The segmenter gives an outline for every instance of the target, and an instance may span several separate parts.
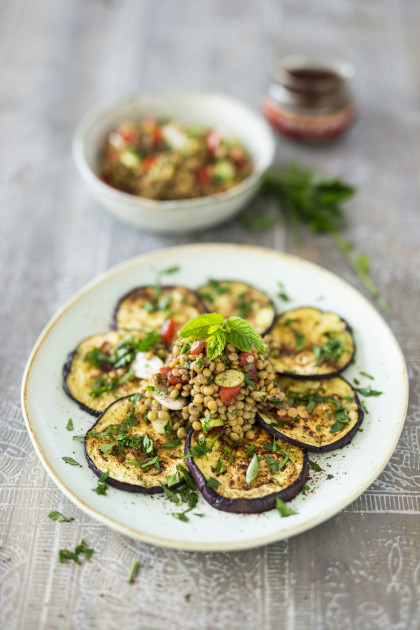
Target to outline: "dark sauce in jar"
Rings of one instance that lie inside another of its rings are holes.
[[[346,63],[335,64],[331,62],[315,60],[309,57],[293,55],[279,59],[275,65],[268,93],[263,97],[262,107],[264,114],[274,129],[286,136],[306,142],[323,142],[331,140],[343,134],[353,122],[357,114],[356,105],[350,87],[350,80],[353,74],[353,67]]]

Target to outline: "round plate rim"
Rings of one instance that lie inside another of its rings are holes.
[[[186,551],[215,552],[243,550],[267,545],[302,533],[324,522],[338,513],[359,497],[373,482],[387,465],[398,443],[405,421],[408,404],[409,387],[406,363],[398,341],[387,323],[367,299],[347,282],[332,272],[317,264],[294,255],[268,248],[244,244],[220,243],[207,243],[171,247],[157,250],[131,258],[116,265],[96,276],[70,297],[48,322],[40,334],[33,347],[26,364],[21,385],[21,406],[25,422],[31,441],[42,464],[52,480],[72,502],[88,515],[119,533],[152,545]],[[380,321],[394,345],[403,367],[402,381],[405,386],[401,396],[400,409],[396,423],[393,438],[388,447],[386,453],[360,484],[341,501],[335,503],[323,512],[290,529],[235,542],[219,543],[209,543],[181,541],[154,536],[140,532],[102,514],[83,501],[62,481],[45,454],[32,425],[27,405],[27,385],[33,363],[43,343],[55,325],[75,303],[97,286],[105,282],[111,277],[139,264],[144,264],[177,253],[188,251],[213,250],[230,250],[240,249],[288,260],[296,264],[312,267],[346,286],[346,290],[353,292]]]

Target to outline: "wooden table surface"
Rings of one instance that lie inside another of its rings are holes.
[[[116,628],[250,629],[254,628],[392,630],[420,628],[419,496],[420,340],[420,225],[419,202],[420,138],[420,4],[412,1],[296,0],[219,0],[36,0],[1,0],[0,5],[1,110],[0,227],[1,326],[0,331],[0,481],[1,485],[0,564],[0,626],[9,630],[40,628],[109,630]],[[146,234],[116,221],[93,200],[75,170],[70,153],[72,132],[79,119],[91,108],[134,92],[172,88],[208,89],[229,93],[257,109],[268,77],[270,61],[279,49],[328,46],[351,59],[358,69],[355,87],[361,106],[360,120],[344,140],[315,149],[278,141],[278,163],[294,158],[331,174],[343,175],[360,189],[350,206],[352,222],[345,235],[371,258],[373,276],[390,305],[389,322],[405,353],[411,380],[410,407],[403,435],[388,466],[366,493],[336,517],[306,533],[268,547],[236,553],[198,554],[151,547],[117,534],[83,514],[66,499],[47,476],[32,447],[20,411],[19,392],[24,363],[39,332],[58,307],[88,280],[124,259],[159,248],[193,242],[253,243],[296,253],[337,273],[364,293],[361,283],[326,237],[309,236],[300,250],[282,226],[266,232],[252,232],[237,221],[199,235],[168,237]],[[91,563],[59,565],[52,549],[55,538],[61,547],[72,548],[80,535],[96,550]],[[53,508],[76,517],[70,525],[54,523],[46,517]],[[138,559],[142,569],[132,585],[125,582],[132,559]]]

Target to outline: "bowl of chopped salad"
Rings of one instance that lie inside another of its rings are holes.
[[[257,192],[264,174],[274,160],[275,142],[271,131],[263,119],[237,100],[221,94],[198,92],[175,92],[142,94],[93,111],[84,118],[76,129],[73,142],[73,153],[76,165],[94,197],[118,218],[128,223],[149,231],[164,233],[177,233],[204,229],[229,220],[245,206]]]

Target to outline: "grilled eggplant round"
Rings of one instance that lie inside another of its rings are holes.
[[[300,380],[281,377],[279,381],[280,387],[286,395],[285,403],[279,403],[276,409],[267,405],[259,409],[257,420],[262,427],[277,438],[312,452],[326,452],[341,448],[350,443],[359,428],[364,416],[363,410],[356,392],[348,382],[342,377],[336,377],[322,381]],[[298,410],[298,415],[292,418],[287,413],[291,407]]]
[[[142,286],[132,290],[120,298],[115,308],[113,318],[112,329],[122,328],[132,330],[142,329],[155,330],[160,330],[167,319],[172,316],[175,326],[173,336],[190,320],[206,312],[205,306],[195,292],[181,286]]]
[[[129,345],[129,340],[140,341],[147,340],[148,334],[138,331],[123,331],[119,330],[94,335],[82,341],[74,351],[70,353],[63,369],[63,386],[66,394],[76,402],[85,411],[93,415],[97,416],[113,402],[117,399],[134,393],[138,391],[143,381],[134,374],[130,376],[131,370],[131,363],[124,363],[124,357],[120,362],[125,366],[115,368],[115,366],[108,362],[118,344],[123,344],[125,339]],[[167,351],[166,346],[163,341],[155,336],[156,343],[150,349],[155,349],[164,357]],[[118,366],[118,362],[114,365]]]
[[[274,509],[277,498],[287,502],[299,493],[308,476],[309,462],[307,453],[298,447],[274,440],[275,450],[273,450],[273,441],[270,435],[260,427],[256,427],[256,436],[251,446],[241,442],[235,444],[224,442],[221,435],[209,452],[186,459],[188,469],[205,500],[216,509],[233,513],[258,513]],[[190,430],[185,443],[185,455],[193,448],[200,444],[198,434]],[[254,455],[257,455],[259,469],[255,479],[247,483],[247,471]],[[212,441],[207,437],[207,444]]]
[[[273,324],[276,314],[274,305],[269,296],[264,292],[248,284],[239,281],[217,280],[211,280],[209,283],[199,288],[198,292],[206,307],[210,311],[220,313],[223,317],[238,316],[248,321],[260,335],[264,334],[269,331]]]
[[[270,356],[275,359],[276,371],[280,374],[297,378],[314,379],[321,379],[338,375],[349,365],[353,358],[355,351],[355,345],[350,326],[341,317],[334,313],[322,311],[312,307],[302,307],[285,312],[278,317],[270,333],[271,339]]]
[[[163,493],[162,485],[167,485],[166,477],[177,474],[177,467],[182,461],[184,443],[174,435],[168,437],[156,431],[139,410],[140,401],[134,402],[136,397],[127,397],[116,401],[103,412],[87,434],[84,441],[85,454],[90,468],[99,476],[108,471],[107,483],[119,489],[148,494]],[[182,480],[170,486],[174,490],[184,484]]]

